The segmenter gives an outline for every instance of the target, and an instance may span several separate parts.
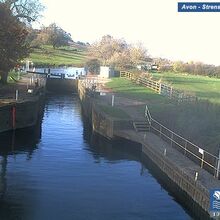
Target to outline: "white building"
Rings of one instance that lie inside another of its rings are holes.
[[[101,66],[100,68],[100,72],[99,77],[104,78],[109,78],[114,76],[114,72],[113,68],[105,66]]]

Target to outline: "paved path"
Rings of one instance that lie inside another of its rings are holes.
[[[30,98],[30,94],[28,93],[28,89],[33,89],[35,88],[35,84],[33,82],[31,85],[31,77],[34,75],[32,74],[24,74],[19,81],[14,83],[9,83],[6,85],[0,85],[0,106],[6,105],[10,103],[15,102],[15,96],[16,90],[18,90],[18,94],[19,100],[20,101],[28,100]]]

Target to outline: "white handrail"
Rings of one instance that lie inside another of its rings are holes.
[[[146,104],[145,111],[145,117],[146,117],[149,124],[150,124],[150,128],[160,133],[160,135],[162,135],[171,141],[171,146],[173,142],[174,143],[177,145],[186,152],[187,152],[195,158],[200,160],[201,162],[201,168],[203,168],[203,163],[204,163],[214,170],[214,176],[217,177],[218,177],[217,172],[219,172],[217,168],[216,169],[216,164],[214,165],[204,159],[204,155],[206,154],[210,156],[216,162],[218,162],[219,158],[216,156],[201,148],[183,137],[177,134],[168,128],[166,127],[156,120],[152,118],[148,107]],[[184,146],[179,143],[175,140],[174,141],[174,136],[178,137],[179,138],[185,142],[183,143],[189,144],[193,147],[199,152],[199,151],[203,152],[203,156],[200,157],[188,149]],[[162,128],[170,133],[170,136],[169,136],[162,131]],[[154,123],[159,126],[159,129],[156,128],[153,124]]]

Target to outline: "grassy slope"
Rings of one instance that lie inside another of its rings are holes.
[[[82,49],[78,49],[69,47],[62,47],[57,49],[53,49],[53,48],[54,47],[46,45],[48,46],[42,46],[42,48],[38,49],[34,49],[29,58],[32,60],[35,66],[65,66],[63,65],[72,66],[82,66],[85,64],[87,57],[87,51]]]
[[[173,102],[167,98],[159,95],[155,93],[151,90],[141,86],[134,84],[130,81],[125,79],[119,78],[115,78],[106,85],[117,93],[121,95],[139,100],[143,100],[147,102],[151,112],[152,116],[163,124],[205,149],[213,154],[217,154],[218,148],[220,141],[220,109],[219,105],[216,105],[205,102],[187,103],[180,103],[180,104]],[[138,109],[141,115],[145,109]]]
[[[153,78],[157,79],[157,80],[161,79],[164,82],[173,85],[173,87],[182,90],[189,91],[193,93],[197,96],[202,99],[207,99],[213,103],[219,103],[220,105],[220,79],[212,78],[205,76],[199,76],[184,74],[170,72],[167,72],[163,73],[153,73]]]

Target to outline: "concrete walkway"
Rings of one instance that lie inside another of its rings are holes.
[[[0,106],[2,106],[15,102],[16,92],[17,89],[18,91],[18,101],[25,101],[30,99],[32,94],[28,93],[28,89],[33,89],[35,88],[35,84],[33,81],[31,84],[31,77],[33,77],[33,74],[26,74],[20,77],[22,78],[17,82],[11,83],[9,83],[5,85],[0,85]]]

